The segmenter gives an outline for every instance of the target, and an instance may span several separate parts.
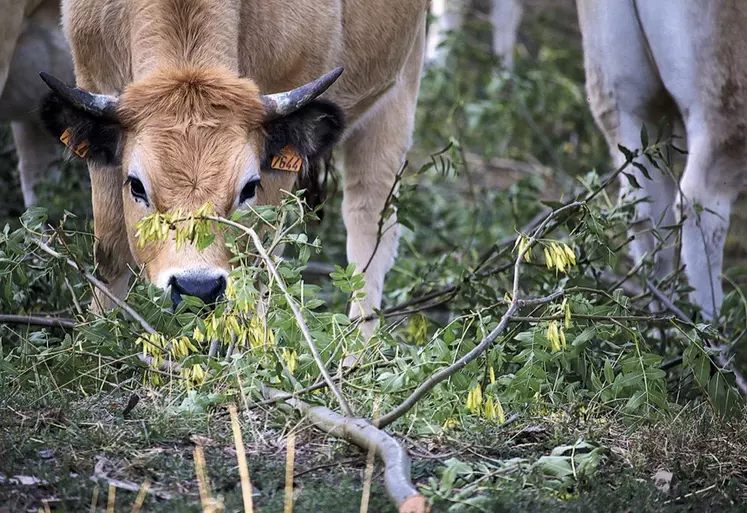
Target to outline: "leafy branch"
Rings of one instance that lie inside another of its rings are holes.
[[[557,216],[576,208],[584,206],[584,202],[573,202],[550,213],[541,223],[534,232],[525,245],[521,247],[514,262],[514,275],[510,303],[498,324],[481,342],[470,351],[451,365],[432,375],[398,406],[388,413],[377,419],[378,425],[384,427],[392,423],[405,414],[424,396],[438,384],[450,377],[477,358],[501,335],[508,325],[512,316],[522,307],[549,303],[563,296],[564,291],[560,289],[545,297],[532,299],[519,299],[519,282],[521,266],[525,256],[539,238],[544,235],[547,224]]]

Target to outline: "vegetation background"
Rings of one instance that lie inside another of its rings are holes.
[[[686,298],[686,284],[679,273],[654,286],[673,299],[672,307],[653,313],[647,266],[634,267],[625,252],[632,205],[618,202],[607,146],[593,122],[586,102],[580,41],[572,1],[529,0],[522,26],[514,72],[501,71],[488,51],[490,30],[479,13],[449,40],[452,53],[447,67],[424,72],[414,149],[394,200],[404,231],[397,262],[387,278],[381,332],[366,346],[345,314],[349,300],[360,288],[360,278],[345,263],[344,230],[339,212],[340,193],[326,205],[323,221],[299,212],[292,198],[279,209],[263,209],[246,223],[272,223],[280,233],[265,243],[286,242],[286,260],[276,265],[291,296],[299,304],[323,358],[358,417],[372,418],[391,411],[431,375],[467,354],[496,327],[512,291],[515,258],[537,226],[529,223],[578,198],[584,205],[552,218],[521,268],[520,296],[546,297],[563,288],[564,297],[520,310],[486,352],[436,387],[386,429],[411,452],[413,478],[436,511],[743,511],[747,493],[747,419],[732,376],[717,359],[713,345],[733,345],[739,370],[747,327],[746,212],[736,212],[728,242],[727,296],[718,328],[702,324]],[[207,317],[200,304],[187,301],[173,315],[155,288],[135,283],[127,302],[159,332],[153,336],[120,311],[98,320],[84,313],[92,291],[78,270],[38,249],[44,219],[58,228],[50,246],[88,270],[92,267],[90,190],[84,168],[65,164],[60,183],[45,185],[43,206],[24,213],[10,135],[0,130],[0,221],[7,226],[0,235],[0,314],[48,314],[77,321],[76,329],[0,322],[0,511],[105,511],[110,500],[115,511],[130,511],[144,481],[151,487],[142,511],[207,511],[194,462],[195,447],[203,448],[209,489],[220,511],[243,510],[228,404],[239,404],[256,512],[275,512],[284,509],[288,436],[295,436],[294,511],[358,512],[365,483],[366,452],[318,431],[287,407],[262,401],[262,383],[291,392],[317,383],[320,375],[283,292],[251,253],[239,253],[247,265],[233,277],[232,301]],[[677,170],[676,151],[656,134],[641,133],[641,148],[627,148]],[[376,465],[368,512],[393,511]],[[333,394],[321,388],[301,395],[304,400],[338,409]],[[267,317],[257,322],[250,307],[262,296],[270,305]],[[179,377],[164,375],[156,364],[163,361],[181,364]],[[347,354],[360,355],[362,364],[349,370],[340,363]],[[144,365],[136,356],[145,350],[156,365]],[[254,287],[256,279],[269,285],[266,293]]]

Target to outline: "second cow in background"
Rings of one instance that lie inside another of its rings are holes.
[[[431,6],[431,12],[435,19],[433,25],[429,28],[426,47],[426,63],[441,66],[445,64],[448,48],[444,44],[450,31],[460,28],[463,24],[466,11],[472,8],[471,0],[433,0]],[[517,34],[523,11],[523,0],[490,0],[490,20],[493,27],[493,35],[492,46],[494,54],[500,59],[503,66],[507,69],[513,69],[513,53],[517,38]]]
[[[25,207],[37,204],[36,186],[58,172],[56,164],[60,153],[54,138],[44,129],[39,119],[38,104],[48,90],[38,77],[39,70],[48,70],[71,84],[74,80],[71,54],[60,27],[60,0],[0,0],[0,75],[0,123],[10,123],[19,162],[19,172]]]
[[[637,160],[651,180],[639,169],[633,170],[642,189],[634,189],[623,179],[623,193],[637,201],[638,222],[632,230],[636,237],[632,245],[635,258],[639,260],[655,253],[655,276],[660,279],[674,270],[674,234],[665,228],[684,218],[682,230],[682,258],[690,285],[694,288],[691,297],[708,319],[718,317],[723,297],[721,278],[724,249],[732,205],[747,179],[747,37],[743,34],[747,21],[747,4],[738,0],[661,0],[654,2],[631,0],[577,0],[583,42],[587,87],[593,113],[608,142],[618,164],[625,163],[625,157],[617,150],[618,144],[633,149],[641,146],[641,126],[647,126],[649,133],[656,133],[659,119],[669,119],[677,135],[686,135],[688,156],[683,176],[678,182],[643,158]]]

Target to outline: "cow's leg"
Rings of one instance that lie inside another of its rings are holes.
[[[641,23],[646,33],[651,52],[656,60],[660,77],[682,111],[688,138],[688,159],[682,179],[676,212],[681,212],[685,217],[682,229],[682,259],[685,264],[688,280],[693,289],[691,300],[702,308],[703,317],[711,319],[718,317],[723,297],[720,275],[731,207],[739,191],[745,184],[744,178],[747,167],[747,132],[744,121],[747,116],[747,70],[743,64],[747,49],[742,33],[747,20],[747,6],[742,2],[702,2],[695,0],[661,0],[656,2],[637,2]]]
[[[662,227],[672,227],[676,222],[675,207],[676,183],[666,171],[662,172],[666,167],[663,161],[659,163],[661,170],[652,165],[647,159],[642,157],[635,162],[643,167],[651,178],[647,178],[641,169],[632,167],[625,172],[633,175],[641,189],[636,188],[627,177],[622,176],[620,180],[621,186],[620,190],[621,198],[636,202],[635,215],[629,234],[635,237],[630,245],[633,258],[636,262],[653,258],[653,276],[658,280],[672,272],[675,253],[675,233]],[[617,143],[630,149],[641,147],[640,139],[641,127],[645,125],[649,134],[656,134],[657,124],[655,118],[648,118],[625,112],[620,112],[620,122]],[[617,167],[625,164],[625,158],[615,145],[612,150]]]
[[[632,150],[641,147],[641,128],[645,125],[652,136],[656,133],[658,120],[664,115],[677,119],[676,111],[664,89],[648,51],[646,40],[640,29],[634,6],[627,0],[612,0],[604,3],[591,0],[578,0],[577,4],[582,31],[587,89],[593,113],[609,144],[613,158],[618,166],[626,161],[618,149],[619,144]],[[621,195],[634,201],[639,201],[631,233],[635,238],[630,246],[636,261],[654,255],[655,277],[661,278],[672,270],[674,253],[674,236],[670,231],[656,230],[657,226],[671,226],[675,222],[674,207],[676,185],[668,175],[658,170],[644,158],[639,158],[638,162],[652,179],[648,180],[640,169],[631,167],[626,171],[633,174],[642,189],[634,189],[625,177],[621,176]]]
[[[122,195],[122,175],[119,167],[107,167],[89,163],[89,170],[91,182],[94,223],[94,257],[97,275],[118,298],[124,299],[126,295],[130,276],[134,261],[129,247],[123,212]],[[94,313],[101,313],[115,306],[114,302],[96,289],[92,306]]]
[[[380,307],[385,274],[393,264],[397,249],[399,234],[395,213],[388,217],[379,232],[379,224],[385,204],[411,144],[423,56],[424,30],[419,36],[405,66],[403,75],[391,91],[374,106],[375,111],[358,125],[344,143],[344,186],[343,215],[347,233],[347,261],[354,263],[358,272],[365,270],[365,297],[351,304],[351,317],[362,317],[372,313],[374,308]],[[376,326],[377,321],[368,321],[361,326],[364,335],[368,340]]]
[[[491,0],[491,20],[493,27],[493,50],[496,56],[499,57],[504,68],[511,70],[514,64],[513,56],[517,38],[518,29],[521,21],[523,9],[523,0]]]
[[[740,186],[734,179],[735,173],[747,169],[747,160],[741,142],[738,148],[730,147],[725,143],[717,143],[709,130],[704,130],[705,124],[692,121],[688,125],[689,152],[687,164],[681,182],[677,209],[684,217],[682,232],[682,257],[689,283],[694,290],[691,294],[691,301],[701,307],[704,318],[709,319],[717,318],[723,299],[721,276],[723,261],[723,254],[729,223],[731,208]]]
[[[441,66],[445,65],[449,49],[442,44],[447,38],[449,32],[462,27],[464,16],[464,10],[468,0],[433,0],[431,6],[431,12],[435,19],[428,31],[425,53],[426,62],[430,65]]]
[[[27,207],[37,204],[37,196],[36,187],[43,181],[57,181],[59,174],[57,144],[45,129],[35,120],[12,121],[11,127],[19,161],[19,172],[25,206]]]
[[[15,0],[0,0],[0,94],[2,94],[9,70],[16,43],[23,27],[24,11],[26,2]]]

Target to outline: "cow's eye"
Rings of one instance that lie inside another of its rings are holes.
[[[142,181],[137,178],[133,176],[128,176],[126,184],[129,184],[131,194],[133,198],[137,201],[142,203],[147,206],[148,204],[148,200],[146,192]]]
[[[254,177],[247,182],[242,189],[239,196],[239,204],[242,204],[255,197],[256,193],[256,189],[260,182],[260,177]]]

